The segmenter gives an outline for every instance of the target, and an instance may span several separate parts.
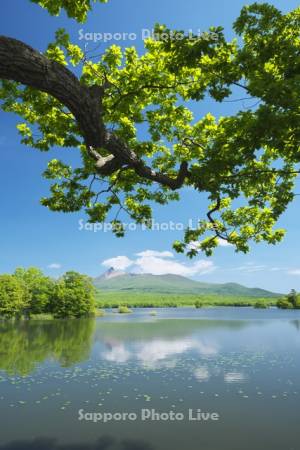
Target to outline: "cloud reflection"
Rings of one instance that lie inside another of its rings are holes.
[[[207,367],[200,367],[195,370],[194,375],[197,380],[197,381],[202,382],[208,381],[210,377],[210,375],[209,371]]]
[[[218,347],[214,344],[194,339],[176,340],[168,340],[159,339],[148,342],[141,342],[127,347],[123,342],[118,342],[112,341],[106,342],[106,350],[101,353],[101,358],[107,361],[123,364],[131,360],[139,363],[143,366],[157,368],[157,366],[165,366],[171,363],[174,367],[176,364],[176,357],[184,354],[188,352],[195,352],[201,356],[208,357],[216,355],[218,352]]]
[[[224,375],[224,379],[225,383],[230,383],[228,384],[235,383],[242,383],[246,381],[247,380],[247,376],[243,373],[239,372],[232,372],[228,373],[225,373]]]

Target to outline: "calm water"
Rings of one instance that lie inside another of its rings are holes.
[[[300,311],[255,310],[248,308],[221,308],[200,310],[184,309],[157,310],[157,316],[150,316],[150,310],[137,310],[131,315],[120,315],[113,313],[97,320],[38,322],[14,324],[0,324],[0,449],[21,450],[31,449],[40,450],[183,450],[299,450],[300,374]],[[107,423],[79,420],[79,410],[88,413],[136,413],[137,420],[111,421]],[[170,421],[141,420],[141,411],[152,409],[157,413],[172,411],[184,415],[184,420]],[[190,421],[188,417],[188,409],[219,414],[219,420]]]

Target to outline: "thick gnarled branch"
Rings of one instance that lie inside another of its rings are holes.
[[[101,100],[103,92],[100,86],[90,88],[81,84],[74,74],[64,66],[54,61],[49,60],[47,57],[26,44],[18,40],[0,35],[0,78],[18,82],[47,93],[57,99],[71,111],[75,118],[84,137],[86,144],[95,147],[101,147],[104,142],[104,127],[101,119],[102,109]]]
[[[100,153],[93,148],[89,146],[89,154],[96,162],[95,167],[97,172],[101,175],[110,175],[119,169],[126,166],[133,169],[137,175],[148,180],[156,182],[173,190],[181,188],[184,183],[185,179],[189,174],[188,166],[187,162],[182,162],[179,169],[177,176],[173,178],[159,171],[155,171],[138,158],[132,150],[130,150],[123,144],[123,150],[119,149],[120,142],[115,138],[113,146],[110,140],[105,147],[113,153],[106,157],[102,157]]]
[[[94,159],[96,171],[102,175],[110,175],[122,167],[127,166],[135,171],[141,177],[156,182],[173,190],[179,189],[188,175],[188,166],[186,162],[181,163],[176,179],[149,167],[125,144],[115,135],[106,131],[102,118],[102,100],[104,93],[104,88],[100,86],[89,87],[82,84],[71,71],[62,65],[48,58],[28,45],[18,40],[0,35],[0,78],[15,81],[39,90],[52,96],[66,106],[74,116],[83,135],[89,156]],[[109,156],[103,157],[98,150],[102,148],[109,152]]]

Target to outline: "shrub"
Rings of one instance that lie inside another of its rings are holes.
[[[202,302],[198,300],[195,302],[195,307],[198,309],[202,308],[204,306]]]
[[[278,299],[277,306],[278,308],[283,309],[293,309],[293,307],[292,303],[289,302],[287,298],[283,298],[279,300]]]
[[[295,304],[294,305],[295,309],[300,309],[300,295],[298,294],[295,300]]]
[[[132,313],[132,310],[130,309],[126,306],[119,306],[118,311],[121,314],[125,314]]]
[[[300,295],[294,290],[292,290],[287,296],[282,298],[278,300],[277,305],[278,308],[285,309],[300,309]]]
[[[259,309],[267,309],[268,307],[268,306],[264,301],[260,300],[258,301],[254,304],[254,308]]]

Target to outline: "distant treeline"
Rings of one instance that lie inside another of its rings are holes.
[[[96,304],[98,308],[116,308],[120,305],[131,307],[146,307],[150,308],[171,307],[188,307],[193,306],[197,308],[213,306],[248,307],[254,307],[260,309],[276,306],[282,309],[300,309],[300,295],[294,289],[287,295],[281,298],[263,298],[236,296],[212,295],[197,295],[187,294],[185,295],[163,294],[144,292],[126,292],[100,291],[98,290],[96,294]]]
[[[264,305],[265,307],[276,306],[277,298],[267,298],[247,297],[216,295],[209,294],[211,295],[182,294],[178,295],[170,294],[164,294],[144,292],[111,292],[98,290],[96,296],[96,303],[99,308],[116,308],[120,305],[125,305],[129,307],[152,307],[156,308],[165,307],[175,307],[194,306],[198,308],[209,306],[231,306],[242,307]]]
[[[300,294],[295,291],[296,290],[291,290],[291,292],[286,296],[282,298],[277,302],[277,306],[282,309],[300,309]]]
[[[44,314],[50,314],[55,317],[60,318],[74,317],[74,318],[92,315],[95,310],[95,289],[90,278],[88,276],[72,271],[65,273],[58,281],[47,276],[38,268],[33,267],[28,269],[19,268],[12,274],[8,274],[0,275],[0,318],[16,318],[25,317],[30,318],[31,315]]]

